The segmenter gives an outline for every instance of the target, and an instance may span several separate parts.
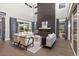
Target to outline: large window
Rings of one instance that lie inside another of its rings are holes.
[[[30,30],[29,29],[29,23],[23,22],[18,22],[18,32],[22,32]]]
[[[76,54],[77,54],[77,9],[75,9],[73,13],[73,47]]]
[[[59,9],[65,8],[65,3],[60,3],[59,5]]]

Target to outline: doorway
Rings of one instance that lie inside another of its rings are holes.
[[[60,39],[65,39],[65,19],[59,19],[59,26],[58,24],[59,28],[59,35]]]
[[[5,19],[6,13],[5,12],[1,12],[0,10],[0,41],[4,41],[5,39]]]
[[[2,38],[2,18],[0,16],[0,41]]]

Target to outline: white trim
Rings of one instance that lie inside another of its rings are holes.
[[[72,46],[73,44],[73,12],[71,18],[72,16]]]
[[[56,14],[56,10],[55,13],[55,34],[56,34],[58,33],[56,33],[57,29],[57,23]],[[56,9],[56,3],[55,5],[55,11]],[[57,35],[56,36],[57,39]]]
[[[70,13],[73,3],[70,3],[69,5],[68,16],[66,17],[69,17],[71,13]]]
[[[73,48],[72,43],[70,43],[71,48],[75,56],[76,56],[76,54]]]
[[[70,20],[68,20],[68,40],[70,40]]]
[[[79,14],[79,3],[77,6],[77,54],[79,57],[79,16],[78,18]]]

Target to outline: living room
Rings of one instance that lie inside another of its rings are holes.
[[[47,55],[51,56],[54,55],[58,56],[65,55],[63,56],[68,55],[74,55],[74,54],[71,48],[70,44],[69,40],[68,42],[68,36],[66,35],[67,37],[65,37],[67,40],[63,39],[63,40],[58,37],[58,32],[59,34],[57,27],[58,29],[57,24],[59,27],[58,23],[56,23],[57,20],[55,19],[60,19],[62,16],[62,18],[66,18],[67,14],[67,10],[68,10],[69,4],[65,4],[68,7],[64,7],[67,9],[61,9],[65,6],[62,6],[61,8],[61,4],[49,3],[3,3],[1,4],[0,5],[0,12],[1,10],[0,14],[2,21],[1,25],[2,24],[3,24],[1,28],[2,28],[2,34],[1,38],[2,40],[0,44],[1,49],[0,51],[1,51],[0,55],[27,55],[25,56],[30,55],[36,55],[40,56],[39,55],[43,56]],[[59,8],[59,7],[56,6],[60,5],[60,9],[61,10],[56,9],[56,7]],[[66,12],[65,13],[65,14],[62,13]],[[62,4],[64,5],[64,3]],[[68,33],[64,33],[66,34]],[[62,11],[64,12],[61,12]],[[67,52],[64,52],[65,51]]]

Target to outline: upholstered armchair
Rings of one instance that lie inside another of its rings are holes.
[[[20,37],[20,47],[22,47],[22,46],[26,48],[27,51],[27,47],[31,45],[31,44],[34,45],[34,38],[32,37],[27,38],[23,37]]]
[[[41,41],[42,37],[39,35],[34,35],[34,41],[36,44],[37,42],[40,47],[41,45]]]
[[[54,33],[50,34],[49,33],[47,37],[46,38],[46,46],[51,47],[52,47],[52,46],[56,40],[56,34]]]
[[[19,46],[20,40],[19,42],[19,37],[15,35],[12,36],[13,38],[11,42],[11,45],[15,45]]]

